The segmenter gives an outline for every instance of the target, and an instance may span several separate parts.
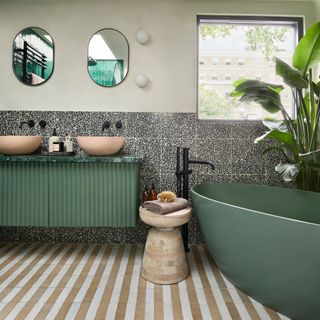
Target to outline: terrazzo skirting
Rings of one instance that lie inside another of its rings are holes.
[[[174,285],[158,285],[145,281],[140,274],[143,245],[107,245],[55,244],[1,243],[0,248],[0,319],[36,319],[68,319],[86,320],[101,319],[147,319],[190,319],[241,320],[258,319],[271,320],[288,319],[253,300],[239,291],[226,280],[210,257],[206,247],[201,245],[191,247],[188,257],[190,268],[190,274],[186,280]]]
[[[145,224],[139,219],[136,227],[112,228],[114,227],[0,227],[0,242],[28,242],[51,243],[90,243],[113,244],[144,244],[150,227]],[[189,244],[198,244],[203,243],[203,237],[199,226],[194,215],[189,224]]]

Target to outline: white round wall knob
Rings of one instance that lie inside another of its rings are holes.
[[[149,80],[146,75],[145,75],[141,73],[137,75],[135,79],[135,82],[138,87],[142,88],[146,86],[148,84]]]
[[[149,38],[149,34],[145,31],[140,29],[136,33],[136,40],[141,44],[146,44],[148,42]]]

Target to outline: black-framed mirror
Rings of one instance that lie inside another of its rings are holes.
[[[89,42],[88,49],[87,64],[88,72],[92,80],[99,85],[105,87],[112,87],[121,83],[125,78],[128,72],[129,62],[129,45],[127,40],[123,34],[117,30],[108,28],[97,31],[92,37]]]
[[[27,85],[34,86],[40,85],[47,81],[52,75],[54,67],[54,43],[52,37],[43,29],[36,27],[29,27],[20,31],[15,38],[13,42],[13,70],[17,78],[23,83]]]

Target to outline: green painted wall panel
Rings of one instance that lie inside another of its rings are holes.
[[[49,219],[48,216],[48,197],[49,193],[48,172],[46,164],[33,162],[16,163],[10,162],[2,162],[0,166],[0,225],[5,226],[48,226]]]
[[[50,214],[50,226],[100,226],[123,227],[132,227],[136,225],[137,214],[138,210],[139,184],[139,165],[132,163],[61,163],[57,164],[51,163],[49,172]]]

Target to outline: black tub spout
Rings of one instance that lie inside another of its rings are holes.
[[[213,163],[208,161],[194,160],[189,160],[189,163],[198,164],[209,165],[213,171],[214,169],[215,171],[215,167]]]

